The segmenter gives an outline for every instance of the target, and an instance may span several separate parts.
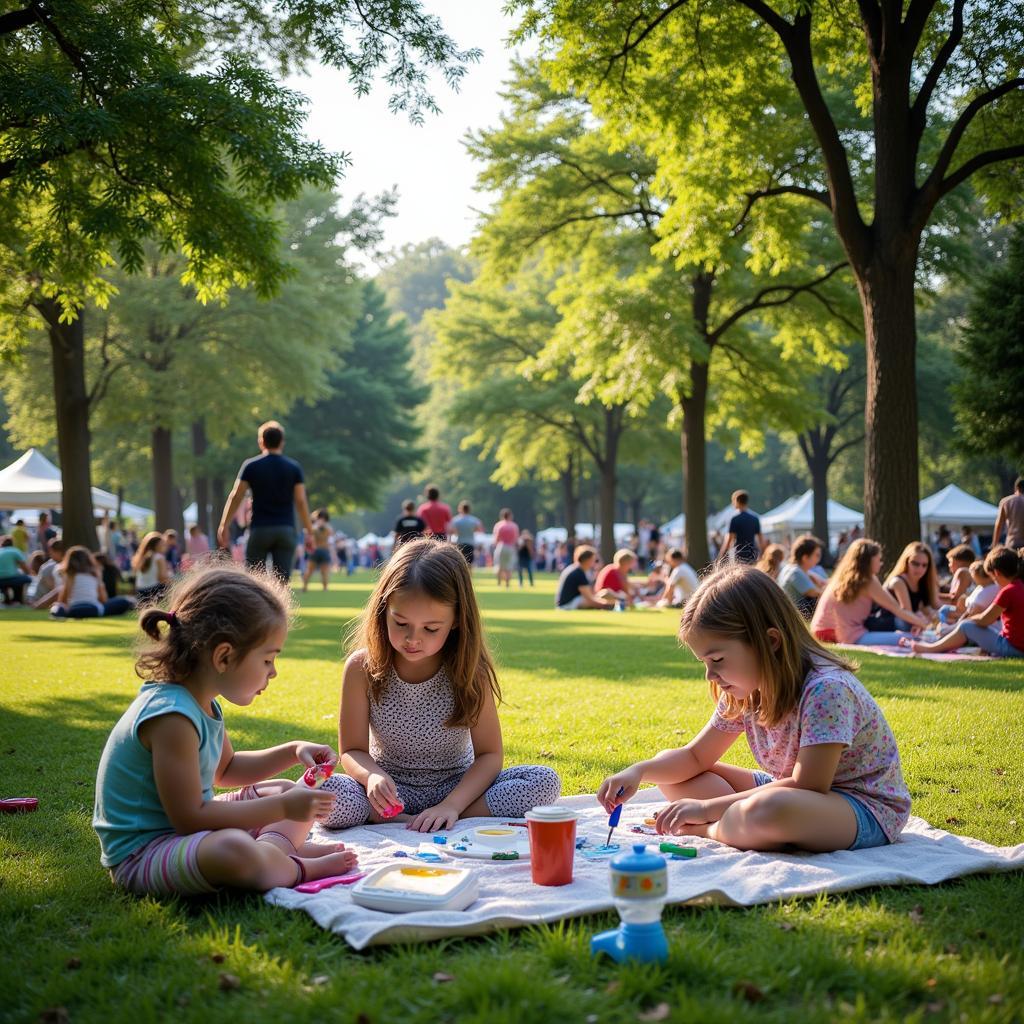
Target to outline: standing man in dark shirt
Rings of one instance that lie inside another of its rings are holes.
[[[761,551],[766,547],[766,541],[762,534],[759,517],[748,510],[749,496],[745,490],[736,490],[732,496],[732,504],[738,511],[730,521],[727,535],[718,558],[725,560],[729,550],[734,549],[736,561],[746,563],[756,563]]]
[[[393,529],[395,533],[394,544],[396,548],[402,543],[411,539],[423,536],[427,529],[427,525],[424,519],[416,513],[414,501],[410,499],[403,502],[402,509],[402,514],[396,521]]]
[[[252,514],[246,551],[246,562],[252,566],[264,566],[269,554],[274,572],[287,582],[290,578],[298,538],[295,525],[295,513],[297,509],[307,535],[313,532],[301,465],[283,455],[284,429],[277,421],[267,421],[259,427],[258,442],[262,454],[243,463],[222,515],[217,539],[224,548],[230,547],[229,526],[248,489],[252,491]]]

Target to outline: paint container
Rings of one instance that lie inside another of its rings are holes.
[[[607,954],[617,961],[662,962],[668,958],[668,944],[660,921],[668,890],[666,860],[660,854],[647,851],[645,844],[635,844],[631,851],[612,860],[610,866],[611,895],[622,922],[618,928],[594,936],[591,942],[592,955]]]
[[[532,879],[535,884],[549,886],[558,886],[571,883],[573,879],[573,868],[577,814],[569,808],[555,805],[533,807],[525,816],[528,824]]]

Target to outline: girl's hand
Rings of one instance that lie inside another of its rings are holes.
[[[375,812],[381,817],[385,817],[387,809],[402,802],[398,794],[396,786],[392,778],[384,772],[374,772],[367,777],[366,790],[368,799]]]
[[[303,741],[296,741],[294,745],[294,755],[296,763],[310,767],[317,764],[336,764],[338,759],[336,752],[328,745],[311,743]]]
[[[637,791],[642,781],[642,769],[637,765],[633,765],[628,768],[616,774],[605,779],[601,784],[597,793],[597,800],[610,815],[616,806],[629,800]],[[618,795],[621,787],[622,793]]]
[[[312,790],[300,785],[296,785],[283,794],[284,816],[288,820],[301,822],[324,817],[330,813],[334,806],[336,797],[332,792],[320,790]]]
[[[450,829],[459,818],[459,810],[450,804],[441,803],[423,811],[412,820],[406,827],[410,830],[422,832],[429,832]]]
[[[677,835],[686,834],[690,825],[706,825],[710,820],[704,800],[682,799],[669,804],[656,815],[655,822],[655,828],[659,834]]]

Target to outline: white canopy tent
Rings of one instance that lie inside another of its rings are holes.
[[[685,522],[686,518],[684,513],[681,513],[660,526],[660,530],[663,538],[674,537],[682,537],[685,531]]]
[[[536,542],[553,543],[560,543],[567,540],[568,533],[565,527],[549,527],[537,532],[535,538]],[[577,541],[592,541],[600,531],[594,524],[587,522],[577,522],[575,526],[575,536]],[[633,523],[613,523],[613,530],[615,543],[620,546],[636,531]]]
[[[760,517],[762,531],[765,535],[780,536],[786,533],[802,532],[812,530],[814,523],[814,491],[809,489],[802,494],[792,497],[775,508]],[[864,518],[863,513],[852,509],[832,499],[827,500],[827,514],[829,533],[863,524]]]
[[[59,469],[35,448],[30,448],[17,460],[0,471],[0,508],[9,509],[37,508],[42,509],[61,508],[63,503],[61,474]],[[119,503],[117,495],[97,487],[92,487],[93,508],[100,514],[105,511],[116,512]]]
[[[997,506],[988,503],[964,491],[955,484],[950,484],[939,491],[921,500],[919,506],[922,532],[927,532],[945,525],[956,531],[960,526],[987,527],[991,530],[994,525],[998,510]]]

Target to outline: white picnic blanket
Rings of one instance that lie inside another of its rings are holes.
[[[887,847],[825,854],[770,854],[739,851],[712,841],[687,837],[676,841],[698,847],[697,859],[668,860],[669,903],[751,906],[796,897],[885,885],[934,884],[963,875],[1024,869],[1024,844],[1002,848],[933,828],[922,819],[912,817],[898,842]],[[341,935],[355,949],[396,942],[425,941],[448,935],[473,935],[600,912],[611,908],[608,859],[591,860],[577,850],[573,883],[558,888],[533,885],[528,862],[494,862],[449,858],[449,864],[469,867],[479,874],[480,898],[463,911],[393,914],[361,908],[352,901],[348,886],[337,886],[313,895],[277,887],[265,895],[270,904],[308,912],[318,924]],[[313,841],[342,842],[359,853],[362,870],[393,862],[397,849],[413,853],[426,836],[407,831],[402,824],[381,824],[334,832],[314,829]],[[657,838],[630,832],[665,801],[657,789],[642,790],[626,807],[613,841],[625,848],[632,841],[658,842]],[[560,800],[580,813],[576,836],[586,836],[592,847],[605,843],[608,818],[591,794]],[[445,835],[457,835],[494,819],[466,819]]]

